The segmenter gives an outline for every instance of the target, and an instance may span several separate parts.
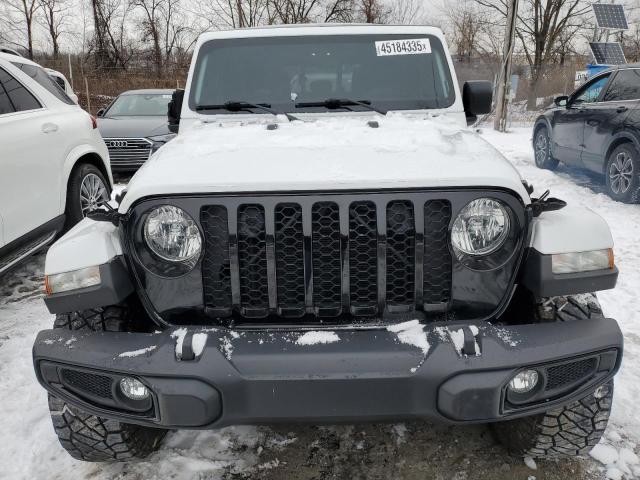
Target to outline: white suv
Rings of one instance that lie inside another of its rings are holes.
[[[58,233],[74,225],[98,205],[110,197],[112,179],[107,148],[101,138],[94,118],[75,104],[59,87],[43,68],[28,59],[0,52],[0,143],[2,150],[0,157],[0,273],[53,240]]]

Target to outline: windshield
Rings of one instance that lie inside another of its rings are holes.
[[[105,115],[110,117],[119,116],[167,116],[168,104],[171,100],[171,93],[163,94],[128,94],[119,96],[111,105],[108,109]]]
[[[319,112],[328,110],[327,106],[317,104],[328,99],[348,99],[367,102],[382,110],[423,109],[446,108],[454,102],[455,96],[446,56],[440,40],[430,35],[329,35],[235,39],[209,41],[200,48],[195,68],[189,100],[191,110],[203,105],[219,105],[229,101],[239,101],[266,104],[279,111],[294,112]],[[350,105],[343,110],[366,110],[362,105]],[[204,111],[204,114],[235,114],[228,111]],[[316,102],[312,107],[307,104]]]

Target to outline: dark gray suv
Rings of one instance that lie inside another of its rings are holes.
[[[637,204],[640,200],[640,111],[637,107],[640,99],[640,64],[628,64],[600,72],[570,95],[557,97],[554,102],[554,106],[538,118],[534,126],[533,144],[536,164],[539,168],[555,169],[560,162],[570,165],[582,167],[603,175],[608,193],[614,200]]]
[[[134,172],[159,148],[176,135],[169,131],[167,119],[167,106],[171,98],[172,90],[158,89],[129,90],[118,96],[107,108],[98,111],[98,127],[109,151],[113,173],[125,174]]]

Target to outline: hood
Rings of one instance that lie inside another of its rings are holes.
[[[165,134],[169,134],[168,121],[166,116],[127,116],[125,117],[105,117],[97,118],[98,128],[103,138],[141,138]]]
[[[450,187],[495,187],[513,190],[527,205],[530,201],[517,169],[495,149],[473,131],[443,117],[406,118],[400,115],[376,119],[379,128],[372,128],[365,119],[328,119],[309,122],[277,123],[275,129],[264,124],[217,123],[195,125],[164,146],[133,176],[119,210],[124,214],[135,200],[151,195],[241,192],[324,191],[345,189],[386,189]]]

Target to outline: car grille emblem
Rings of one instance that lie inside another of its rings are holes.
[[[108,143],[108,147],[115,148],[124,148],[128,146],[128,142],[123,140],[118,140],[116,141],[111,141]]]

